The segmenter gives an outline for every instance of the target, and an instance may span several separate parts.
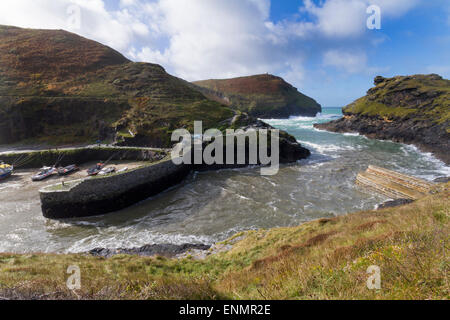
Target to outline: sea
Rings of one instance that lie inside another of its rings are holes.
[[[127,248],[138,247],[148,244],[175,243],[202,243],[209,244],[226,239],[237,232],[256,229],[295,226],[316,219],[372,209],[389,199],[381,195],[374,194],[355,186],[356,175],[371,165],[377,165],[431,181],[437,177],[450,176],[450,168],[431,154],[422,152],[412,145],[369,139],[358,134],[341,134],[317,130],[312,125],[342,118],[342,109],[337,107],[327,107],[315,117],[292,117],[288,119],[263,119],[268,123],[291,134],[305,147],[311,150],[312,154],[309,158],[290,165],[282,165],[278,174],[274,176],[260,176],[260,168],[255,167],[211,172],[193,173],[181,184],[155,197],[146,200],[134,206],[105,216],[61,221],[47,220],[42,216],[38,193],[23,193],[0,204],[0,252],[55,252],[60,253],[83,252],[99,247],[110,248]],[[16,181],[5,181],[0,184],[0,192],[21,193],[22,186]]]

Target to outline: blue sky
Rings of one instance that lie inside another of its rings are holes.
[[[146,61],[163,65],[169,73],[190,80],[233,77],[269,72],[283,77],[304,93],[314,98],[324,106],[343,106],[364,95],[371,86],[376,75],[389,76],[422,73],[438,73],[447,78],[450,74],[450,1],[443,0],[268,0],[60,0],[56,1],[40,0],[14,0],[0,2],[0,24],[37,28],[64,29],[101,42],[118,50],[134,61]],[[381,13],[381,30],[369,30],[365,24],[370,15],[365,11],[369,5],[378,5]]]

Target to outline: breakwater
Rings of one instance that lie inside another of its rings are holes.
[[[173,161],[171,157],[167,157],[163,160],[155,161],[165,153],[145,149],[133,148],[113,148],[106,150],[85,149],[71,150],[78,156],[97,160],[101,157],[120,157],[135,160],[142,160],[146,159],[155,162],[123,173],[62,183],[46,187],[40,190],[40,198],[43,215],[47,218],[58,219],[93,216],[105,214],[123,209],[157,194],[179,183],[192,171],[202,171],[241,167],[251,164],[262,164],[260,157],[256,156],[256,163],[249,162],[251,150],[249,139],[243,139],[242,144],[245,155],[243,163],[226,165],[209,165],[204,162],[194,165],[194,147],[189,145],[187,157],[191,159],[190,163],[176,164],[181,162]],[[293,138],[287,135],[283,135],[279,138],[280,154],[280,163],[287,163],[306,158],[310,155],[309,151],[296,142]],[[55,152],[49,151],[38,159],[45,158],[46,162],[57,161],[61,155]],[[233,143],[233,157],[235,161],[238,151],[238,145]],[[71,152],[67,157],[72,161],[78,160]],[[200,150],[204,150],[209,144],[202,144]],[[227,149],[225,143],[223,152],[226,158]],[[240,141],[235,136],[235,140]]]
[[[70,182],[63,185],[61,184],[53,185],[40,190],[40,196],[43,215],[48,218],[57,219],[100,215],[119,210],[157,194],[179,183],[190,173],[191,169],[189,165],[175,165],[170,158],[153,164],[146,165],[128,172],[102,177],[97,177]]]

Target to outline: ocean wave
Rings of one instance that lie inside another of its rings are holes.
[[[291,116],[290,115],[289,120],[304,121],[323,120],[333,119],[340,118],[343,116],[339,114],[327,114],[317,113],[315,117],[297,116]]]
[[[421,161],[429,167],[430,162],[435,168],[425,169],[421,169],[415,170],[415,175],[424,179],[433,180],[439,177],[446,176],[450,176],[450,166],[448,166],[442,161],[435,157],[432,153],[428,152],[424,152],[414,145],[403,144],[401,149],[406,156],[412,153],[419,155]]]
[[[318,113],[317,115],[313,117],[309,116],[291,116],[287,119],[272,118],[270,119],[259,119],[265,122],[274,123],[284,124],[287,123],[294,121],[299,122],[314,122],[320,120],[327,120],[338,119],[342,117],[342,115],[338,114],[326,114]]]
[[[350,136],[361,137],[365,137],[359,133],[341,133],[345,136]]]
[[[186,243],[201,244],[211,244],[215,242],[214,238],[206,236],[201,236],[177,234],[165,234],[157,232],[153,232],[137,232],[130,235],[128,232],[112,235],[106,238],[99,235],[95,235],[87,237],[75,242],[72,246],[65,250],[64,253],[80,253],[89,251],[96,248],[106,248],[110,249],[125,248],[138,248],[147,245],[160,244],[164,244],[168,243],[177,245],[181,245]]]
[[[299,143],[308,147],[312,148],[316,151],[320,153],[334,152],[343,151],[352,151],[359,150],[359,146],[353,146],[349,145],[345,146],[332,144],[318,144],[310,142],[303,141],[297,140]]]
[[[317,119],[322,120],[326,120],[337,119],[342,118],[342,115],[340,114],[321,114],[319,113],[316,117]]]
[[[312,121],[317,118],[317,116],[315,117],[298,116],[297,116],[290,116],[288,120],[287,118],[287,121]]]

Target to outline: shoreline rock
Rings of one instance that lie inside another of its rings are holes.
[[[450,177],[440,177],[433,180],[433,181],[437,183],[445,183],[450,182]]]
[[[391,78],[376,77],[374,82],[375,86],[368,91],[367,95],[357,100],[343,109],[344,117],[340,119],[326,123],[313,125],[318,129],[341,133],[358,133],[372,139],[389,140],[400,143],[413,144],[423,151],[432,153],[448,165],[450,164],[450,122],[448,111],[450,107],[450,81],[437,75],[424,75],[402,76]]]
[[[446,150],[450,150],[450,135],[443,126],[434,124],[429,121],[406,120],[389,122],[378,117],[358,116],[349,116],[326,123],[320,124],[315,124],[314,127],[321,130],[325,130],[338,133],[358,133],[371,139],[388,140],[399,143],[412,144],[424,152],[428,152],[432,153],[439,159],[449,165],[450,163],[450,153]]]
[[[379,205],[376,210],[381,210],[383,209],[397,207],[412,203],[415,200],[407,199],[395,199],[397,200],[393,200],[387,201]]]
[[[176,256],[187,252],[191,250],[204,251],[211,249],[211,245],[201,244],[192,244],[186,243],[181,245],[169,244],[159,244],[147,245],[137,248],[132,248],[128,249],[124,248],[113,249],[101,248],[95,248],[86,253],[96,257],[100,257],[109,258],[116,255],[135,255],[148,257],[155,256],[162,256],[170,258],[176,257]]]

